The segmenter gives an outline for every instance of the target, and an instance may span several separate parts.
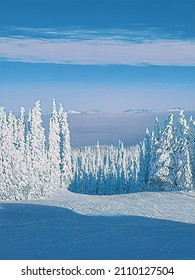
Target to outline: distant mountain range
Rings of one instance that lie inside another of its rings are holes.
[[[122,112],[129,113],[137,113],[152,112],[168,112],[166,111],[170,112],[168,111],[172,112],[177,111],[175,112],[179,111],[178,112],[182,109],[180,108],[178,108],[160,109],[159,110],[153,109],[154,110],[143,108],[130,108],[125,110]]]
[[[175,108],[171,109],[165,109],[161,111],[168,111],[173,112],[174,111],[178,112],[182,109],[180,108]]]
[[[76,110],[72,110],[72,109],[66,112],[69,114],[79,114],[82,113]]]
[[[94,110],[90,110],[82,112],[83,113],[97,114],[98,113],[104,113],[106,112],[96,109]]]
[[[130,108],[125,110],[122,112],[129,113],[137,113],[148,112],[152,112],[152,110],[140,108]]]
[[[104,113],[106,112],[97,109],[93,110],[84,111],[82,112],[75,110],[71,110],[73,109],[70,110],[66,113],[71,114],[93,114]]]
[[[182,109],[181,108],[177,108],[161,109],[157,110],[157,109],[138,108],[129,108],[121,112],[124,113],[138,113],[155,112],[178,112]],[[84,111],[80,111],[72,109],[71,109],[66,112],[69,114],[94,114],[105,113],[107,112],[103,111],[97,109]]]

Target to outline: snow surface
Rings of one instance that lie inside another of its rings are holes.
[[[100,196],[93,196],[74,193],[65,190],[61,190],[45,198],[23,202],[14,203],[1,202],[0,207],[0,259],[119,259],[195,259],[195,192],[148,192],[134,193],[122,195]]]

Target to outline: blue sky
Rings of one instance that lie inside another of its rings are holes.
[[[195,88],[195,0],[55,0],[0,0],[0,103],[8,109],[18,110],[20,106],[31,107],[37,99],[41,99],[44,110],[50,110],[53,96],[64,104],[65,109],[75,109],[80,110],[99,109],[104,111],[115,112],[124,110],[130,107],[141,107],[155,109],[160,109],[174,107],[182,107],[186,109],[195,109],[195,100],[194,96]]]

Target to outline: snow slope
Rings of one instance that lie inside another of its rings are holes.
[[[162,192],[157,193],[146,192],[121,195],[103,196],[93,196],[77,194],[62,190],[49,197],[36,201],[32,201],[17,203],[13,203],[1,202],[0,207],[0,259],[195,259],[195,193],[191,192],[186,193],[178,192]]]

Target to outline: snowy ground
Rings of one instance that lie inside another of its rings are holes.
[[[0,259],[195,259],[195,193],[169,192],[154,193],[148,192],[127,194],[123,195],[103,196],[93,196],[77,194],[61,190],[50,197],[42,199],[38,201],[32,201],[17,203],[12,203],[2,202],[0,205]]]

